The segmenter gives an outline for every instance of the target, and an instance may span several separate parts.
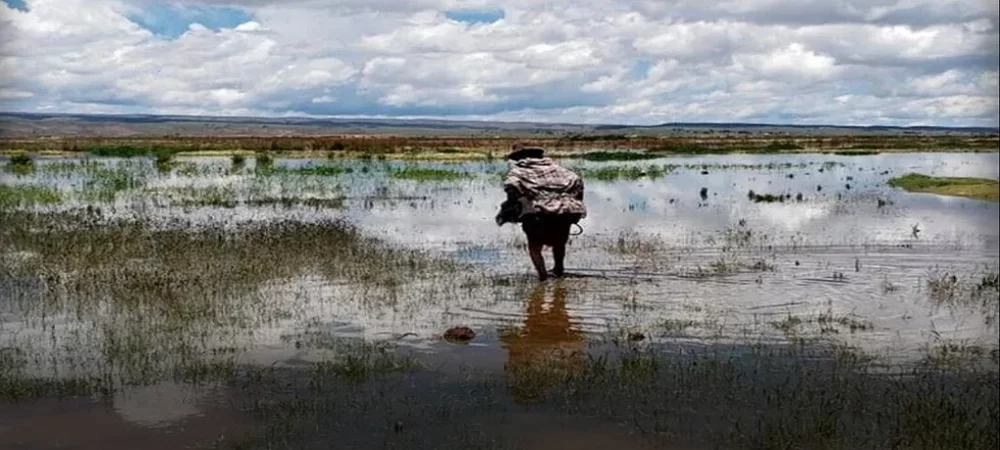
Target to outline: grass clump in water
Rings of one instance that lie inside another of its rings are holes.
[[[960,277],[953,273],[933,271],[926,280],[927,295],[933,304],[939,306],[978,308],[988,317],[995,318],[1000,312],[1000,277],[995,266],[976,274]]]
[[[909,192],[931,193],[940,195],[957,196],[1000,203],[1000,181],[991,179],[960,177],[934,177],[912,172],[889,180],[889,186],[901,188]]]
[[[620,233],[617,238],[605,245],[605,250],[616,255],[631,255],[635,256],[639,255],[654,256],[665,250],[667,246],[660,236],[645,236],[633,231]]]
[[[347,351],[342,357],[336,360],[319,362],[312,365],[311,369],[318,378],[322,379],[324,375],[330,374],[347,381],[358,383],[377,377],[389,374],[413,370],[419,367],[414,359],[401,356],[390,348],[384,345],[363,343],[359,348]]]
[[[591,178],[602,181],[629,180],[636,180],[644,178],[655,179],[662,178],[672,171],[674,167],[667,165],[652,165],[648,166],[615,166],[592,168],[574,168],[582,177]]]
[[[678,143],[676,144],[669,144],[649,149],[649,153],[661,154],[688,154],[692,155],[697,154],[704,154],[725,153],[725,150],[711,146],[695,143]]]
[[[87,152],[95,156],[104,157],[112,157],[125,158],[140,157],[149,155],[153,150],[149,147],[143,147],[131,145],[110,145],[106,146],[96,146],[87,148]]]
[[[165,153],[158,153],[155,158],[155,166],[158,171],[164,173],[172,171],[176,164],[173,160],[173,155],[169,153],[163,152]]]
[[[763,148],[766,151],[777,151],[800,150],[804,148],[800,145],[791,141],[773,141]]]
[[[13,173],[24,174],[32,172],[35,168],[34,161],[27,153],[19,153],[11,156],[7,165],[7,169]]]
[[[294,169],[294,173],[304,175],[327,176],[337,176],[339,175],[353,173],[353,169],[339,166],[308,166]]]
[[[881,152],[874,150],[870,150],[858,149],[856,150],[845,150],[829,152],[825,152],[828,154],[832,154],[840,156],[866,156],[877,155]]]
[[[643,152],[625,151],[597,151],[584,153],[578,156],[581,159],[589,161],[603,162],[610,161],[632,161],[654,159],[664,157],[661,155]]]
[[[390,175],[392,178],[417,181],[454,181],[468,178],[470,177],[468,173],[445,169],[439,169],[414,166],[408,166],[401,169],[390,170]]]
[[[258,174],[265,175],[296,175],[313,176],[330,177],[339,176],[345,174],[350,174],[354,172],[354,168],[331,165],[312,165],[300,167],[276,167],[271,165],[262,167],[258,166]]]
[[[310,207],[316,209],[340,209],[344,208],[344,198],[312,198],[290,197],[265,197],[261,198],[255,198],[247,200],[243,203],[250,206],[259,207],[265,206],[290,208],[298,206]]]
[[[752,190],[748,191],[748,199],[756,203],[782,203],[792,200],[792,195],[787,193],[783,194],[776,194],[778,195],[767,193],[763,194],[757,193]],[[795,201],[802,201],[804,196],[800,193],[795,196]]]
[[[814,317],[804,319],[794,315],[789,315],[782,320],[771,322],[771,324],[774,328],[787,334],[795,334],[800,331],[799,327],[806,324],[818,326],[821,334],[836,334],[844,330],[848,331],[852,333],[872,330],[874,326],[871,322],[846,316],[836,315],[830,312],[823,312]]]
[[[232,170],[237,171],[241,169],[245,166],[246,161],[246,157],[241,154],[234,154],[231,158],[231,166]]]
[[[137,189],[145,185],[145,177],[134,169],[126,166],[121,167],[101,167],[93,170],[90,179],[86,181],[82,193],[84,198],[91,201],[104,202],[113,202],[120,192]]]
[[[0,185],[0,209],[13,208],[26,206],[56,204],[62,202],[62,197],[59,191],[50,188],[35,186],[16,186]]]
[[[95,156],[104,157],[125,158],[152,157],[159,158],[165,156],[171,156],[181,151],[181,149],[158,144],[148,145],[135,145],[131,144],[113,145],[105,145],[99,144],[85,147],[86,152]]]
[[[256,156],[255,163],[255,169],[259,172],[268,172],[274,169],[273,165],[274,161],[272,157],[267,153],[261,153]]]

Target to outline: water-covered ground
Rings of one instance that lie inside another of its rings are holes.
[[[220,427],[241,435],[254,427],[225,404],[237,403],[227,383],[190,383],[191,370],[213,380],[206,364],[313,370],[357,341],[387,343],[447,380],[468,382],[469,373],[505,373],[557,361],[581,364],[598,349],[637,345],[655,353],[680,354],[698,349],[801,345],[825,342],[877,360],[876,366],[891,371],[925,362],[943,349],[997,359],[998,204],[900,191],[886,186],[889,178],[913,171],[930,175],[999,178],[999,154],[919,154],[850,155],[735,155],[664,158],[632,162],[562,161],[584,174],[589,214],[567,252],[567,278],[535,282],[519,227],[494,225],[506,163],[414,163],[382,161],[276,160],[272,169],[234,165],[229,158],[180,158],[159,167],[151,160],[69,159],[38,160],[33,171],[1,171],[3,238],[0,242],[0,364],[7,364],[9,392],[22,380],[63,380],[61,390],[78,391],[64,380],[81,380],[106,391],[99,401],[53,401],[50,388],[36,388],[39,400],[0,406],[0,430],[28,448],[49,448],[59,440],[44,431],[63,420],[80,435],[70,440],[84,448],[99,448],[120,437],[121,446],[147,435],[145,430],[184,429],[185,440],[218,440]],[[526,437],[587,442],[624,442],[608,421],[519,411],[500,424],[473,418],[492,404],[453,412],[483,436],[527,429],[525,423],[573,422],[572,432],[525,433]],[[452,326],[471,326],[477,337],[464,346],[444,342],[441,334]],[[390,394],[424,406],[419,387],[442,384],[408,377],[416,392],[396,385]],[[356,434],[357,443],[386,431],[382,424],[367,431],[337,422]],[[393,415],[374,406],[364,409],[374,422]],[[392,423],[394,435],[411,427]],[[343,448],[387,448],[345,443]],[[187,445],[167,440],[162,449]],[[425,436],[446,436],[446,427]],[[111,406],[98,414],[93,405]]]

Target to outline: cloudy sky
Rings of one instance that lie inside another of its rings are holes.
[[[998,8],[996,0],[405,0],[211,0],[189,1],[121,0],[0,0],[0,110],[13,111],[240,115],[387,116],[648,124],[677,121],[998,126]]]

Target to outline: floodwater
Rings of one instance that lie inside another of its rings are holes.
[[[805,336],[834,340],[889,362],[917,362],[928,345],[947,341],[995,349],[998,339],[996,301],[956,305],[941,301],[929,283],[957,276],[949,299],[968,294],[981,279],[997,273],[1000,256],[997,203],[912,193],[887,187],[888,178],[910,172],[941,176],[1000,177],[1000,154],[922,154],[849,155],[739,155],[680,157],[624,163],[563,162],[576,168],[675,165],[665,177],[632,179],[585,178],[588,215],[568,249],[566,278],[536,283],[518,226],[494,224],[505,163],[422,163],[418,166],[468,173],[458,180],[397,179],[388,173],[412,163],[374,161],[276,160],[275,165],[288,168],[335,165],[350,170],[333,176],[287,174],[254,175],[252,170],[232,171],[226,158],[180,159],[181,169],[159,174],[149,161],[97,160],[100,167],[117,167],[134,182],[103,201],[93,199],[94,169],[66,165],[74,160],[43,160],[33,175],[0,172],[0,185],[51,187],[65,193],[58,204],[30,206],[39,211],[60,211],[92,204],[103,218],[139,218],[164,230],[175,226],[236,228],[278,220],[309,222],[340,218],[395,248],[419,250],[463,265],[459,272],[433,274],[395,286],[378,286],[326,276],[314,268],[323,255],[243,255],[255,264],[286,266],[280,276],[247,290],[203,297],[223,304],[237,326],[218,318],[178,329],[187,334],[176,343],[154,341],[168,335],[170,323],[141,317],[149,312],[117,309],[104,303],[107,288],[84,289],[49,298],[39,279],[0,277],[0,349],[28,375],[55,378],[89,376],[121,371],[121,348],[144,349],[163,361],[144,364],[162,368],[185,359],[191,347],[233,357],[241,364],[295,368],[330,356],[324,340],[349,339],[393,342],[450,380],[469,370],[498,373],[557,361],[571,369],[588,350],[629,335],[669,352],[686,345],[734,345],[744,341],[782,343]],[[97,397],[0,404],[0,442],[15,442],[14,448],[124,448],[142,441],[143,448],[190,448],[247,432],[250,419],[228,407],[227,387],[177,384],[171,380]],[[488,435],[521,433],[527,440],[515,448],[554,448],[545,442],[577,441],[571,448],[648,448],[608,423],[508,409],[501,423],[463,411],[466,428]],[[12,243],[0,255],[11,269],[28,265],[37,255]],[[465,346],[446,343],[440,336],[452,326],[471,326],[477,336]],[[326,199],[322,205],[248,205],[248,199]],[[789,195],[785,202],[754,202],[750,194]],[[213,280],[229,280],[207,260],[205,270]],[[450,429],[429,422],[426,435],[447,435]],[[342,448],[386,448],[365,443],[361,432],[357,441]],[[157,255],[132,255],[120,265],[136,264]],[[68,263],[67,279],[83,268]],[[98,306],[73,309],[74,301]],[[198,253],[179,246],[178,254]]]

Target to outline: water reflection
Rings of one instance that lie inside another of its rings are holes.
[[[561,280],[555,280],[550,283],[539,284],[531,292],[525,303],[525,316],[522,326],[498,329],[501,345],[507,352],[507,362],[505,369],[515,381],[512,392],[517,401],[526,402],[536,397],[541,389],[561,376],[582,369],[584,362],[584,334],[570,316],[567,308],[565,283]]]
[[[150,427],[163,427],[184,419],[201,414],[198,403],[204,400],[209,392],[173,382],[163,382],[156,385],[137,387],[115,393],[113,401],[115,411],[124,419],[135,424]]]
[[[567,261],[571,272],[599,274],[592,282],[570,283],[575,325],[556,326],[567,318],[564,279],[522,300],[508,281],[530,273],[531,265],[523,250],[524,238],[518,227],[496,227],[492,219],[502,195],[499,177],[505,163],[420,164],[474,173],[470,178],[450,183],[393,179],[385,170],[403,163],[277,160],[278,167],[337,164],[354,169],[339,176],[267,175],[208,170],[186,175],[156,173],[150,164],[121,164],[145,174],[143,188],[116,201],[122,208],[105,208],[105,214],[135,217],[169,228],[178,223],[186,230],[156,237],[147,242],[177,241],[168,253],[152,253],[153,247],[139,245],[123,259],[108,258],[102,265],[116,277],[112,283],[83,285],[72,275],[64,284],[76,289],[65,294],[46,294],[37,277],[0,277],[0,326],[11,331],[5,345],[33,342],[43,347],[51,342],[85,343],[64,329],[93,316],[92,342],[104,342],[104,329],[122,332],[149,349],[163,347],[144,330],[158,316],[139,312],[123,326],[102,308],[82,311],[74,305],[93,303],[127,317],[140,297],[155,311],[162,311],[163,298],[185,299],[185,304],[208,306],[198,328],[182,320],[186,330],[211,329],[232,347],[282,348],[281,337],[308,328],[301,322],[345,324],[323,332],[385,340],[407,335],[406,345],[426,346],[455,321],[482,330],[512,317],[529,316],[521,328],[508,330],[504,343],[513,367],[527,366],[577,338],[569,330],[600,332],[624,322],[648,331],[651,340],[662,322],[704,325],[704,335],[753,327],[773,330],[771,323],[793,314],[808,319],[831,310],[840,318],[855,313],[873,322],[875,332],[838,334],[838,339],[867,339],[866,348],[881,348],[892,338],[910,345],[925,342],[929,333],[973,339],[995,339],[997,328],[983,329],[982,318],[929,311],[924,286],[930,270],[969,273],[988,263],[995,267],[1000,247],[996,218],[999,204],[905,192],[885,187],[886,179],[910,170],[936,175],[997,177],[998,153],[988,154],[910,154],[859,156],[813,155],[725,155],[664,158],[647,162],[599,164],[567,160],[567,166],[680,165],[663,179],[589,180],[584,235],[572,239]],[[367,236],[379,236],[400,247],[440,250],[449,258],[478,265],[483,273],[443,274],[445,285],[426,278],[392,277],[392,283],[356,285],[334,275],[382,275],[377,263],[347,274],[330,257],[340,247],[289,233],[230,246],[190,238],[192,224],[234,231],[251,222],[279,219],[309,222],[346,217]],[[18,246],[0,246],[0,262],[13,272],[31,272],[31,265],[78,274],[79,262],[95,268],[95,254],[81,253],[68,265]],[[344,208],[274,207],[213,205],[216,194],[248,200],[289,196],[299,198],[344,198]],[[23,179],[0,171],[0,182],[66,186],[74,177],[54,175],[40,161],[38,174]],[[749,189],[761,194],[803,194],[803,201],[755,204],[747,195]],[[205,203],[181,208],[167,198],[192,196],[195,191]],[[726,231],[753,232],[742,247],[727,241]],[[239,326],[216,326],[219,319],[240,316]],[[256,332],[251,344],[241,339],[243,326]],[[847,272],[847,278],[830,284],[832,275]],[[134,264],[134,256],[151,257],[147,264]],[[225,160],[190,162],[215,167]],[[195,332],[187,332],[181,342],[194,341]],[[93,248],[113,248],[100,241]]]

